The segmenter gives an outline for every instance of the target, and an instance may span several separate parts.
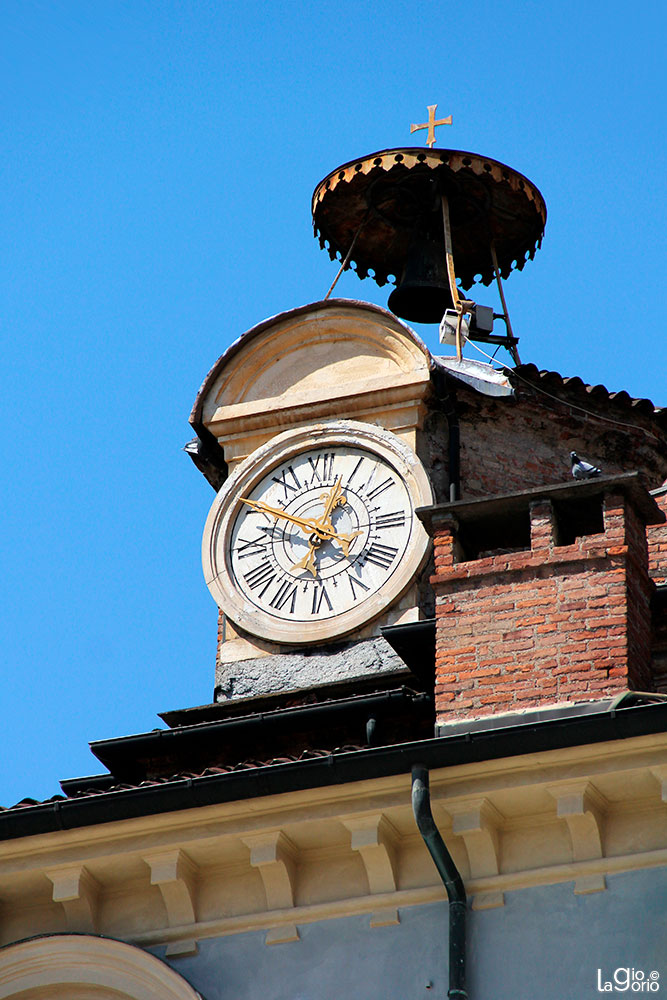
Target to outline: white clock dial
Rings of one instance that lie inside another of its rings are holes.
[[[426,552],[425,532],[413,513],[417,503],[430,503],[430,489],[420,465],[393,436],[364,425],[338,424],[318,433],[288,432],[261,453],[247,460],[236,481],[226,484],[213,506],[204,538],[204,564],[210,589],[230,618],[254,634],[284,642],[308,643],[346,633],[375,616],[404,591]]]
[[[235,518],[229,542],[229,561],[236,586],[255,607],[283,621],[306,623],[334,618],[376,593],[398,568],[409,541],[414,518],[410,496],[401,475],[387,462],[367,450],[331,445],[325,448],[306,451],[287,460],[265,475],[246,498],[258,506],[243,505]]]

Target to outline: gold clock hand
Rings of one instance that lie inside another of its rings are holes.
[[[333,540],[339,543],[343,552],[344,558],[349,558],[349,549],[350,543],[359,535],[363,533],[361,531],[357,531],[350,534],[343,534],[341,533],[337,534]]]
[[[310,571],[314,577],[317,577],[317,565],[315,557],[315,550],[319,547],[320,541],[318,538],[315,544],[311,538],[309,545],[309,550],[302,560],[292,565],[292,570],[303,569]]]
[[[342,495],[342,491],[340,484],[342,477],[338,477],[333,486],[329,494],[322,494],[321,499],[325,499],[325,509],[322,517],[318,519],[318,523],[327,526],[333,527],[331,523],[331,514],[334,508],[339,504],[343,505],[347,502],[345,497]]]
[[[280,508],[275,508],[260,501],[255,501],[241,498],[241,501],[260,513],[265,513],[277,518],[281,518],[293,523],[307,531],[309,534],[319,530],[316,521],[305,519],[289,514]]]
[[[259,512],[269,514],[277,519],[281,518],[295,524],[310,535],[315,535],[319,540],[329,539],[340,544],[345,558],[349,558],[349,546],[353,539],[363,532],[359,531],[349,534],[338,533],[332,526],[327,526],[320,520],[316,521],[297,517],[288,513],[281,508],[275,508],[260,501],[253,501],[241,497],[242,502]],[[308,566],[307,568],[312,572],[312,568]]]

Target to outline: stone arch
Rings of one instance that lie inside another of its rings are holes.
[[[239,338],[219,359],[208,374],[197,397],[190,420],[199,437],[213,437],[223,449],[228,465],[241,459],[282,430],[331,418],[360,420],[409,434],[420,423],[421,405],[429,387],[432,357],[415,332],[386,310],[367,303],[339,299],[329,300],[288,311],[262,322]]]
[[[0,1000],[62,1000],[64,995],[70,1000],[204,1000],[178,973],[156,957],[136,947],[120,941],[88,935],[64,934],[29,939],[0,949]]]

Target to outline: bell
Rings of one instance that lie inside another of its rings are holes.
[[[421,323],[440,323],[446,310],[454,307],[449,285],[444,245],[442,241],[437,242],[423,235],[418,235],[413,241],[408,250],[406,261],[400,283],[389,296],[388,307],[395,315],[406,320]]]

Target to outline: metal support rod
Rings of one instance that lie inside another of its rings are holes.
[[[436,826],[430,806],[429,775],[428,770],[422,765],[413,765],[412,770],[412,805],[416,823],[430,853],[446,889],[449,901],[449,984],[448,997],[460,1000],[467,1000],[468,995],[466,987],[466,918],[467,902],[464,884],[460,874]]]
[[[463,308],[456,283],[451,234],[448,200],[444,193],[441,197],[443,220],[443,227],[447,269],[450,291],[454,307],[457,313],[456,344],[457,360],[462,361],[462,351],[461,330],[463,315]]]
[[[328,300],[343,271],[347,266],[351,257],[356,242],[370,214],[370,208],[364,216],[356,232],[345,258],[342,263],[334,280],[324,298],[324,301]]]
[[[516,345],[517,341],[514,337],[504,293],[497,257],[494,241],[490,240],[490,247],[493,266],[500,296],[504,312],[504,318],[507,328],[509,334],[513,342],[509,345],[508,349],[516,365],[520,365],[521,363]]]
[[[443,226],[447,269],[449,282],[450,291],[454,307],[458,312],[459,306],[459,294],[457,286],[454,265],[450,222],[448,200],[446,195],[442,194],[441,197],[443,220]]]

